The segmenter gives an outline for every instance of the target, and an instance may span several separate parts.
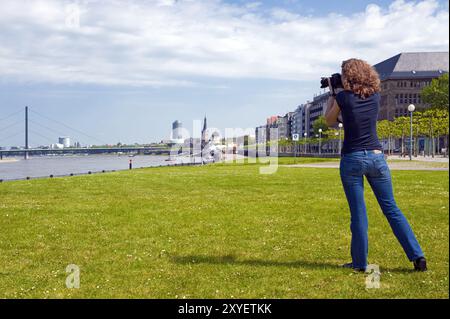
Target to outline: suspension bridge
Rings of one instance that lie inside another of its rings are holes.
[[[83,142],[83,139],[94,140],[100,143],[100,145],[107,145],[109,144],[97,138],[58,120],[49,117],[27,106],[25,108],[12,113],[0,119],[0,146],[22,135],[24,143],[24,147],[15,147],[8,150],[0,148],[0,160],[7,156],[22,156],[27,160],[29,156],[40,155],[88,154],[128,153],[131,154],[142,154],[165,155],[170,154],[170,148],[162,146],[150,146],[146,147],[122,146],[81,147],[57,148],[52,148],[48,146],[31,147],[30,140],[36,145],[55,144],[57,137],[66,136],[71,136],[79,142]]]

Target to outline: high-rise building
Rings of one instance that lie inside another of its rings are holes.
[[[309,137],[314,135],[313,128],[313,123],[321,116],[325,114],[328,99],[330,95],[329,91],[321,94],[314,97],[312,102],[309,108],[308,117],[308,124],[306,127],[306,131]]]
[[[293,115],[291,123],[291,133],[294,134],[302,134],[301,131],[302,125],[301,127],[302,121],[302,108],[304,107],[303,104],[298,106],[297,106],[294,112],[293,111]]]
[[[256,143],[257,144],[266,143],[267,141],[267,125],[263,125],[256,127],[255,131]]]
[[[184,138],[182,130],[182,123],[179,121],[177,120],[172,123],[172,125],[171,142],[172,143],[176,144],[180,144],[184,143]]]
[[[272,116],[266,119],[268,120],[266,122],[268,126],[270,126],[274,124],[274,122],[275,124],[278,118],[278,116]]]
[[[292,135],[291,130],[292,120],[294,112],[289,112],[283,116],[279,116],[276,123],[278,128],[278,131],[279,139],[291,139]]]
[[[181,131],[182,127],[182,123],[179,121],[177,120],[172,123],[172,139],[181,139],[182,137],[182,133]]]
[[[69,148],[71,145],[70,137],[59,137],[58,140],[58,144],[64,145],[62,146],[65,148]]]
[[[303,119],[302,124],[302,128],[303,136],[305,136],[305,132],[307,137],[310,136],[310,133],[308,129],[310,126],[310,111],[312,104],[312,102],[308,101],[302,111],[302,115]]]
[[[308,101],[304,104],[299,105],[293,113],[291,128],[291,134],[297,134],[303,137],[305,132],[306,132],[308,136],[308,132],[307,127],[309,127],[309,109],[312,103]]]
[[[449,71],[449,52],[413,52],[411,53],[401,53],[377,64],[373,66],[379,74],[381,82],[381,95],[380,110],[378,119],[381,120],[387,119],[392,121],[395,117],[404,116],[408,114],[407,108],[409,104],[414,104],[419,111],[425,109],[430,106],[422,102],[421,93],[422,89],[430,84],[432,79],[436,78]]]

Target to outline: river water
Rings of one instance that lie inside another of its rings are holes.
[[[144,155],[139,155],[132,157],[125,155],[86,155],[74,156],[44,156],[32,157],[27,160],[20,158],[4,158],[4,160],[0,160],[0,180],[10,180],[41,177],[70,175],[85,174],[89,172],[96,172],[129,169],[129,160],[132,159],[133,168],[164,166],[173,164],[190,163],[189,157],[180,157],[175,160],[167,161],[168,156]]]

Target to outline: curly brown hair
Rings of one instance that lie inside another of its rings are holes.
[[[379,76],[376,70],[369,64],[365,61],[358,59],[350,59],[342,62],[342,66],[343,82],[343,86],[345,90],[353,91],[356,94],[363,98],[366,98],[371,95],[375,93],[380,91],[380,81]]]

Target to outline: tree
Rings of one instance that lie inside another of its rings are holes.
[[[422,89],[422,98],[423,102],[430,104],[432,108],[449,110],[449,74],[447,73],[439,77],[440,78],[433,79],[430,85]]]
[[[436,148],[435,143],[436,126],[436,122],[438,118],[438,110],[436,109],[428,109],[422,113],[423,122],[425,134],[428,135],[430,143],[429,142],[428,151],[428,155],[430,155],[434,157]]]
[[[280,152],[288,152],[291,148],[293,144],[293,141],[287,138],[281,138],[283,139],[279,139],[278,143],[279,149],[280,147]]]
[[[324,134],[329,129],[324,116],[322,115],[323,116],[319,116],[313,123],[313,129],[315,134],[319,134],[319,129],[322,129],[322,134]]]
[[[421,111],[423,112],[414,112],[414,120],[415,118],[417,124],[416,131],[418,131],[417,135],[424,137],[429,136],[430,134],[430,121],[428,116],[425,112]],[[424,157],[427,152],[428,152],[429,148],[427,148],[427,144],[425,144],[424,147]]]
[[[382,120],[377,123],[377,133],[378,137],[382,140],[388,140],[388,153],[390,156],[390,139],[392,134],[391,129],[391,122],[388,120]]]
[[[392,151],[392,140],[394,137],[394,130],[395,130],[393,121],[386,120],[382,120],[377,123],[377,133],[380,139],[387,139],[388,149],[388,155],[391,155]]]
[[[324,137],[324,144],[325,142],[328,146],[328,149],[331,145],[331,149],[333,150],[333,152],[339,153],[340,150],[338,149],[339,143],[339,129],[334,128],[330,128],[324,133],[323,133],[322,137]]]
[[[321,114],[313,123],[313,129],[314,135],[317,135],[322,137],[318,143],[323,144],[320,146],[322,146],[325,144],[323,143],[327,141],[328,132],[329,128],[327,124],[326,123],[325,117],[322,115]],[[319,141],[319,139],[312,139],[312,141]],[[322,133],[319,132],[320,129],[322,129]]]
[[[403,156],[406,154],[405,149],[405,136],[408,134],[410,125],[410,120],[408,117],[402,116],[403,117],[398,117],[394,119],[393,125],[394,125],[393,131],[393,135],[398,138],[401,138],[401,156]]]
[[[439,155],[441,152],[440,137],[445,135],[444,143],[444,147],[446,151],[447,154],[448,142],[449,118],[449,114],[448,110],[444,109],[436,109],[434,115],[434,131],[437,137],[438,151]]]
[[[418,156],[419,148],[419,141],[420,131],[420,125],[422,118],[422,113],[420,112],[416,112],[413,117],[413,137],[415,142],[414,143],[413,149],[414,151],[414,156],[416,157]]]
[[[423,111],[416,111],[413,115],[413,137],[415,141],[413,148],[415,156],[417,156],[419,151],[419,137],[425,137],[424,155],[434,156],[437,148],[439,153],[442,148],[440,143],[442,136],[444,139],[444,143],[443,147],[447,150],[445,154],[447,156],[449,140],[449,110],[438,109],[434,108]],[[385,138],[389,135],[398,138],[402,138],[402,153],[404,153],[405,144],[404,141],[405,137],[409,137],[410,131],[409,117],[399,117],[394,120],[394,122],[382,121],[378,122],[377,128],[379,138]]]

